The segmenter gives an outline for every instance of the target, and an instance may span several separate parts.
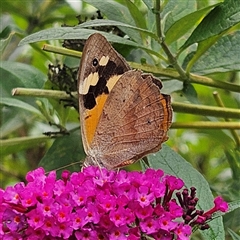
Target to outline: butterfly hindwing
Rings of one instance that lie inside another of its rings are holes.
[[[123,74],[112,90],[104,106],[92,143],[92,158],[96,158],[99,165],[104,166],[110,169],[132,163],[149,153],[158,151],[161,147],[162,142],[167,141],[167,131],[171,123],[171,118],[170,97],[167,95],[162,95],[158,86],[154,83],[152,75],[143,76],[141,71],[132,70]]]

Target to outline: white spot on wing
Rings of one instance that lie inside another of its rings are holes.
[[[103,55],[99,62],[99,65],[102,66],[106,66],[109,60],[109,58],[107,55],[106,57],[104,56]]]
[[[97,82],[98,84],[99,77],[98,72],[94,72],[96,73],[90,73],[88,77],[83,80],[85,81],[80,82],[79,89],[79,94],[83,94],[84,95],[88,93],[89,91],[90,86],[96,86]]]
[[[112,76],[107,82],[107,85],[106,85],[109,91],[111,91],[114,86],[118,80],[122,75],[116,75]]]

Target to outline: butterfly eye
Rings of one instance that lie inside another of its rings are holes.
[[[97,66],[98,64],[98,60],[95,58],[92,63],[94,65],[92,66]]]

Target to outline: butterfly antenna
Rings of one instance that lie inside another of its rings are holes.
[[[68,164],[68,165],[63,166],[56,169],[52,169],[55,171],[58,171],[64,169],[68,167],[75,166],[73,165],[79,164],[81,168],[81,166],[82,164],[83,166],[82,161],[81,159],[80,161]],[[46,172],[46,174],[51,173],[49,172],[53,170],[48,170],[50,171]]]

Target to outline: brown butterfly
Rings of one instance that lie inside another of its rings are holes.
[[[80,116],[82,137],[84,148],[87,155],[83,166],[96,165],[112,169],[131,164],[148,154],[157,151],[161,148],[161,144],[168,139],[167,133],[172,121],[172,109],[170,103],[170,96],[160,93],[162,86],[161,82],[150,74],[143,73],[139,70],[132,70],[123,57],[117,53],[103,35],[96,33],[89,37],[84,47],[80,67],[78,79],[78,85]]]

